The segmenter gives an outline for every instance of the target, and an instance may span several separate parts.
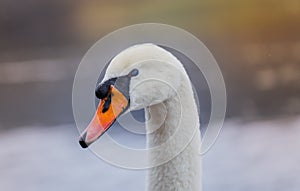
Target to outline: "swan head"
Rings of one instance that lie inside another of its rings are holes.
[[[98,139],[114,122],[119,116],[131,110],[136,110],[160,103],[176,95],[181,83],[181,82],[186,75],[184,68],[178,59],[169,52],[159,46],[152,44],[141,44],[127,48],[112,59],[106,70],[105,75],[101,83],[97,85],[95,92],[96,96],[100,101],[94,117],[84,132],[81,134],[79,143],[84,148],[85,148]]]

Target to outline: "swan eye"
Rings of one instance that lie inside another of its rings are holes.
[[[139,73],[138,69],[133,69],[128,75],[129,77],[133,77],[138,75]]]

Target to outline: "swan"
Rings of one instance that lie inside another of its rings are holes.
[[[146,186],[148,191],[198,191],[202,190],[201,181],[201,166],[200,145],[201,139],[199,125],[199,115],[190,80],[182,64],[173,54],[157,45],[149,43],[145,43],[132,46],[122,51],[112,59],[108,66],[102,81],[96,88],[96,95],[100,100],[96,113],[92,120],[80,136],[79,142],[82,147],[86,148],[100,137],[114,122],[119,116],[130,111],[145,108],[147,147],[152,148],[160,147],[158,149],[149,149],[148,154],[148,161],[152,164],[159,164],[149,168],[147,175],[147,181]]]

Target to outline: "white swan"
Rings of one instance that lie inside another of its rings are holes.
[[[191,84],[188,75],[179,60],[169,52],[162,48],[153,44],[140,44],[128,48],[120,53],[112,60],[107,69],[103,81],[96,89],[96,96],[101,99],[96,113],[92,121],[87,128],[82,134],[80,140],[81,146],[85,148],[101,136],[112,124],[117,117],[126,111],[145,108],[146,118],[147,144],[148,148],[158,148],[149,150],[149,164],[156,166],[149,169],[147,179],[147,191],[201,191],[201,168],[200,145],[200,134],[198,113]]]

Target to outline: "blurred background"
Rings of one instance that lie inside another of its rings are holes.
[[[101,37],[119,28],[138,23],[150,22],[163,23],[183,28],[196,36],[205,44],[215,57],[224,75],[228,97],[227,118],[217,143],[204,157],[203,168],[203,178],[204,190],[210,191],[225,190],[237,191],[242,190],[300,190],[300,155],[298,151],[300,146],[300,4],[299,0],[278,1],[274,0],[226,0],[182,1],[178,0],[154,1],[121,0],[103,1],[78,1],[56,0],[48,1],[26,0],[22,1],[12,0],[0,0],[0,144],[0,188],[7,191],[26,190],[104,190],[143,190],[145,186],[145,171],[134,171],[121,169],[111,166],[100,160],[90,152],[83,151],[77,143],[78,135],[72,114],[72,101],[71,96],[73,79],[78,65],[85,52]],[[210,113],[209,95],[201,98],[202,112],[201,120],[204,125]],[[205,95],[209,92],[198,83],[194,83],[195,87]],[[122,132],[114,129],[111,133],[122,139]]]

